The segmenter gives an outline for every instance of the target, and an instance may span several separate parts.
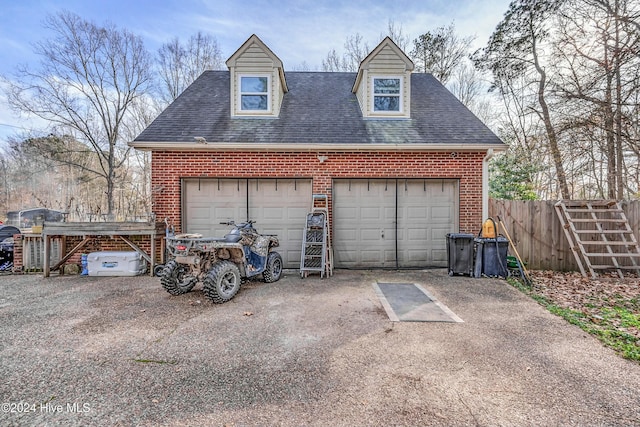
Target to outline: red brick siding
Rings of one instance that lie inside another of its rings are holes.
[[[180,178],[189,177],[252,178],[311,178],[313,182],[313,192],[328,194],[331,208],[331,186],[333,178],[454,178],[460,180],[460,208],[459,215],[461,232],[475,233],[481,225],[482,217],[482,162],[485,152],[461,152],[454,156],[449,152],[286,152],[278,153],[256,152],[152,152],[152,175],[153,209],[159,220],[169,218],[180,232],[181,218]],[[327,160],[321,164],[317,156],[327,156]]]
[[[14,238],[13,265],[13,271],[22,271],[23,263],[23,242],[22,235],[14,235],[13,238]]]

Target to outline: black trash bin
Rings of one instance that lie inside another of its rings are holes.
[[[482,276],[495,277],[501,277],[506,278],[508,275],[507,257],[509,244],[509,240],[502,236],[495,238],[475,238],[476,248],[476,253],[474,275],[477,278]]]
[[[473,276],[474,268],[474,235],[470,234],[450,233],[446,235],[447,239],[446,246],[447,246],[448,266],[448,275],[466,275]]]
[[[9,271],[13,268],[14,254],[14,246],[13,235],[17,234],[21,234],[19,229],[13,226],[0,225],[0,271]]]

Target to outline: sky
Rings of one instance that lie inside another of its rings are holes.
[[[33,44],[43,40],[50,34],[43,26],[46,16],[65,10],[100,25],[110,23],[141,36],[148,50],[154,53],[165,43],[176,37],[185,42],[192,35],[199,31],[210,34],[217,39],[225,59],[232,55],[252,34],[256,34],[283,62],[285,71],[295,69],[304,63],[312,70],[320,70],[321,63],[331,49],[342,52],[346,38],[357,33],[373,48],[381,41],[390,21],[412,40],[420,35],[453,22],[459,35],[476,37],[473,48],[482,48],[508,8],[510,0],[351,0],[347,1],[299,0],[85,0],[0,0],[0,75],[10,78],[18,65],[37,66],[39,59],[33,52]],[[43,124],[27,117],[17,117],[6,105],[4,90],[0,86],[0,147],[4,146],[10,136],[36,129]]]

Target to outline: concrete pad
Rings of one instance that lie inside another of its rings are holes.
[[[462,322],[462,319],[455,315],[450,309],[440,302],[423,287],[417,284],[409,283],[375,283],[372,285],[391,321],[442,322]]]

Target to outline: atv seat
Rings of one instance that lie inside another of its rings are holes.
[[[211,239],[212,241],[228,243],[235,243],[239,242],[242,236],[239,234],[228,234],[221,238],[213,238]]]

